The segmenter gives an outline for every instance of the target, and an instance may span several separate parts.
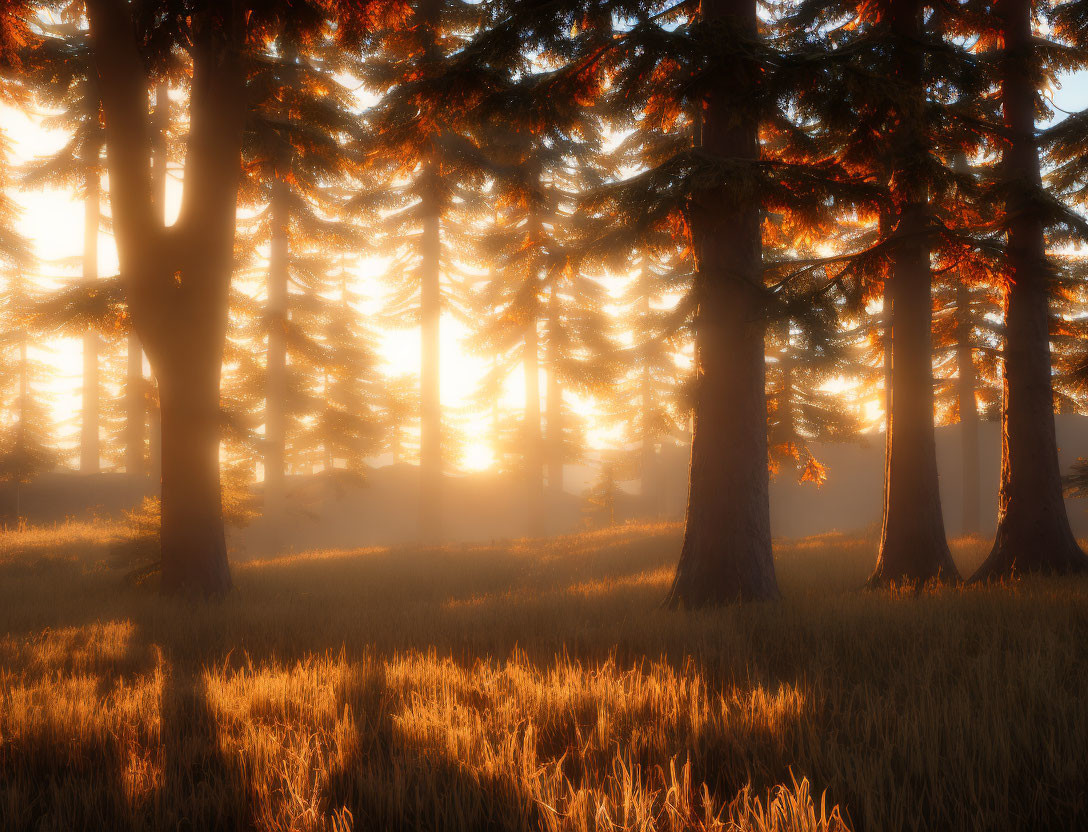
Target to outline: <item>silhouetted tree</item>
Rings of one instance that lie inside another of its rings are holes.
[[[1088,237],[1088,223],[1044,189],[1035,117],[1045,106],[1040,92],[1055,71],[1088,64],[1088,31],[1079,4],[1069,4],[1050,39],[1034,30],[1035,16],[1050,6],[1030,0],[1000,0],[983,5],[985,31],[995,50],[992,56],[996,84],[999,88],[1002,122],[994,131],[994,140],[1002,154],[992,196],[1003,209],[1000,222],[1004,235],[1002,302],[1004,317],[1002,436],[1002,469],[998,508],[998,529],[994,547],[972,579],[983,580],[1020,572],[1080,572],[1088,570],[1088,560],[1070,529],[1063,495],[1056,440],[1050,342],[1052,266],[1047,257],[1047,230]],[[1077,179],[1068,162],[1059,175],[1059,188]],[[1065,136],[1076,132],[1072,125]]]
[[[116,0],[87,0],[94,63],[100,79],[112,208],[121,272],[134,325],[145,348],[158,383],[161,419],[162,487],[162,587],[167,591],[187,590],[213,596],[228,591],[231,585],[224,538],[219,472],[220,378],[227,317],[246,100],[244,51],[252,44],[261,44],[289,18],[296,31],[325,33],[329,5],[306,2],[194,2],[181,11],[168,3],[149,0],[132,5]],[[189,128],[180,215],[175,224],[167,228],[157,207],[152,182],[152,133],[148,112],[148,95],[160,66],[176,48],[187,54],[192,67],[189,89]],[[400,4],[334,3],[340,39],[358,36],[378,15],[397,14]]]

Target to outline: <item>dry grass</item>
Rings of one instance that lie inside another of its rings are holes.
[[[1088,654],[1088,583],[1082,580],[1020,582],[1009,586],[874,594],[857,591],[872,564],[873,542],[829,536],[778,547],[782,604],[674,614],[659,608],[679,545],[677,527],[651,526],[497,546],[328,552],[236,566],[237,593],[220,607],[165,600],[124,583],[105,551],[112,530],[78,527],[6,533],[0,543],[0,824],[5,829],[465,829],[729,829],[733,830],[1072,829],[1088,825],[1088,700],[1083,687]],[[955,546],[965,570],[984,556],[982,540]]]

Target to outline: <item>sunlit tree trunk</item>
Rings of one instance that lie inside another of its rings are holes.
[[[423,227],[421,243],[421,277],[420,298],[421,320],[421,366],[420,379],[421,411],[420,460],[420,533],[424,541],[433,542],[441,540],[442,484],[442,430],[440,356],[440,324],[442,304],[441,271],[440,211],[437,190],[437,172],[430,164],[424,175],[424,196]]]
[[[885,305],[889,304],[890,350],[889,404],[886,437],[884,513],[877,565],[868,583],[873,586],[902,581],[922,582],[935,578],[955,580],[959,577],[946,541],[940,497],[933,418],[934,404],[932,365],[932,311],[928,195],[914,182],[910,157],[901,156],[893,161],[892,198],[897,210],[892,231],[893,243],[891,268],[885,286]],[[893,0],[890,11],[894,46],[902,70],[899,82],[905,86],[894,144],[912,150],[924,145],[926,91],[922,75],[921,45],[923,4],[917,0]]]
[[[264,456],[264,510],[266,516],[275,516],[283,507],[285,476],[287,388],[287,361],[289,221],[286,186],[278,180],[273,186],[270,209],[271,215],[271,244],[269,260],[266,313],[268,331],[266,381]]]
[[[787,482],[796,482],[798,474],[798,461],[795,455],[797,451],[794,441],[797,434],[793,406],[794,359],[792,354],[791,333],[791,322],[787,319],[783,322],[781,335],[783,346],[780,362],[781,386],[778,415],[781,425],[782,434],[790,443],[787,456],[783,461],[784,472]]]
[[[654,434],[649,423],[649,417],[654,408],[653,393],[649,367],[645,366],[640,371],[639,395],[642,421],[639,454],[640,491],[645,511],[652,516],[656,516],[660,510],[660,485]]]
[[[97,473],[100,468],[100,416],[99,335],[93,331],[88,331],[82,338],[83,366],[80,448],[80,473]],[[82,272],[84,281],[98,280],[98,239],[100,227],[100,179],[97,145],[87,163],[84,200],[85,218]]]
[[[699,606],[745,600],[767,600],[779,597],[771,548],[764,335],[765,327],[759,199],[740,200],[730,194],[704,192],[696,195],[691,221],[696,260],[694,277],[696,351],[694,412],[689,493],[684,543],[668,600],[669,606]],[[755,68],[749,67],[752,77],[718,77],[702,106],[701,151],[717,159],[754,161],[759,158],[758,123],[739,97],[756,82]],[[723,29],[725,38],[737,28],[754,37],[757,30],[757,4],[752,0],[706,0],[701,7],[708,30]]]
[[[977,381],[973,358],[970,290],[963,280],[959,280],[956,289],[958,323],[957,348],[957,363],[958,375],[957,392],[961,434],[962,492],[962,531],[966,534],[977,534],[980,530],[980,454],[979,421],[976,395]]]
[[[547,328],[548,338],[546,350],[547,376],[545,435],[545,447],[548,492],[547,499],[549,506],[553,510],[558,507],[563,491],[564,464],[563,439],[562,386],[558,373],[561,335],[560,302],[558,288],[553,280],[549,290],[547,313]]]
[[[1003,289],[1005,325],[1002,424],[1002,459],[997,534],[993,549],[973,579],[988,579],[1020,572],[1070,573],[1088,571],[1088,559],[1078,546],[1070,528],[1063,496],[1054,422],[1049,329],[1050,271],[1046,256],[1044,226],[1035,195],[1042,191],[1040,163],[1035,137],[1035,87],[1030,69],[1033,49],[1031,0],[1001,0],[996,9],[1005,47],[1000,66],[1005,134],[1009,137],[1004,153],[1004,175],[1010,189],[1007,205],[1007,246],[1008,272]]]
[[[523,359],[523,369],[525,377],[525,468],[529,534],[538,535],[543,534],[544,516],[544,473],[541,422],[541,401],[539,371],[539,338],[537,317],[533,314],[526,324]]]
[[[649,418],[655,407],[651,372],[649,362],[645,362],[640,371],[639,386],[640,414],[641,414],[639,461],[640,490],[644,512],[655,517],[660,511],[660,480],[655,443],[656,438]],[[644,294],[641,300],[640,314],[645,318],[650,314],[649,296]]]
[[[111,194],[120,268],[134,325],[145,348],[159,386],[162,427],[162,491],[161,562],[163,591],[221,595],[232,587],[226,553],[219,478],[219,385],[226,332],[245,103],[240,48],[244,15],[241,4],[229,2],[203,8],[192,15],[192,74],[188,147],[181,211],[177,223],[167,230],[155,207],[150,166],[151,142],[147,113],[148,83],[128,5],[120,0],[88,0],[87,7],[95,63],[101,82]]]

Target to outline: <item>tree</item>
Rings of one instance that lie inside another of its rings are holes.
[[[685,365],[691,346],[691,252],[688,246],[677,247],[674,235],[663,235],[656,248],[643,248],[632,264],[613,321],[626,330],[615,334],[615,341],[624,345],[612,359],[616,364],[619,378],[609,386],[606,404],[610,421],[620,424],[624,439],[635,459],[626,465],[638,473],[642,511],[653,517],[661,513],[662,505],[660,455],[659,446],[672,441],[683,431],[690,414],[690,375]]]
[[[848,277],[869,285],[860,296],[875,294],[883,300],[886,356],[887,434],[884,516],[878,560],[869,584],[959,578],[945,539],[936,460],[932,355],[932,293],[934,269],[943,272],[973,251],[969,230],[951,220],[973,191],[970,173],[954,170],[953,159],[980,146],[978,101],[984,97],[985,79],[954,34],[961,23],[950,3],[930,14],[928,4],[914,0],[892,0],[868,5],[804,3],[787,20],[788,31],[801,42],[798,50],[816,49],[810,62],[823,68],[793,92],[798,119],[817,125],[808,150],[814,156],[833,153],[846,176],[841,183],[845,196],[860,186],[874,187],[871,196],[858,203],[876,231],[871,246],[847,254],[839,279]]]
[[[520,364],[525,380],[525,404],[519,439],[530,513],[529,525],[535,534],[545,529],[546,509],[562,490],[562,476],[569,430],[565,427],[563,393],[566,388],[584,392],[605,390],[613,374],[608,364],[611,348],[604,287],[585,270],[577,247],[586,230],[577,210],[577,200],[599,177],[594,169],[600,145],[600,128],[589,114],[580,123],[534,130],[501,121],[484,125],[477,137],[491,181],[491,197],[496,206],[492,223],[482,235],[481,258],[490,266],[488,278],[473,283],[469,306],[475,312],[475,345],[494,359],[493,370],[485,381],[491,395],[497,395],[502,381]],[[541,375],[547,379],[542,397]],[[544,499],[546,481],[550,499]]]
[[[987,270],[981,272],[966,261],[961,268],[936,281],[934,296],[935,373],[937,377],[936,400],[938,421],[956,422],[960,425],[962,497],[961,514],[961,532],[976,535],[980,530],[980,421],[996,417],[1000,400],[998,357],[1001,336],[1000,304],[992,274]]]
[[[5,323],[3,343],[5,358],[2,379],[5,402],[12,416],[10,424],[5,425],[0,436],[0,480],[14,483],[15,497],[14,516],[21,517],[21,487],[41,474],[53,469],[61,456],[51,445],[53,432],[49,410],[37,394],[34,383],[49,379],[50,368],[31,354],[33,338],[29,328],[38,294],[36,288],[22,268],[10,271],[6,284],[0,317]]]
[[[245,49],[278,30],[288,15],[298,31],[323,32],[329,16],[324,4],[265,2],[257,4],[196,2],[179,12],[172,4],[150,0],[132,6],[119,0],[87,0],[94,63],[100,78],[112,206],[121,272],[133,321],[158,381],[161,418],[162,490],[162,583],[164,590],[220,595],[231,589],[223,526],[218,452],[220,416],[219,385],[226,328],[245,113]],[[152,138],[147,101],[155,73],[176,49],[185,51],[191,64],[187,150],[180,215],[176,223],[167,228],[155,203],[152,182]],[[380,16],[403,12],[398,4],[346,3],[334,4],[340,38],[356,37]]]
[[[992,550],[972,580],[985,580],[1020,572],[1070,573],[1088,571],[1088,560],[1070,530],[1063,494],[1056,442],[1050,344],[1052,267],[1047,258],[1046,229],[1087,236],[1088,224],[1071,210],[1057,202],[1044,189],[1035,120],[1040,108],[1040,88],[1058,67],[1084,66],[1088,49],[1088,33],[1076,5],[1069,3],[1059,20],[1058,38],[1065,34],[1073,48],[1062,49],[1054,39],[1048,42],[1033,31],[1034,16],[1046,5],[1028,0],[1000,0],[985,7],[991,14],[986,31],[998,49],[994,57],[995,78],[999,88],[1002,121],[993,136],[1001,151],[1000,173],[993,192],[1005,204],[1000,224],[1004,234],[1002,302],[1005,324],[1002,421],[1002,459],[997,536]],[[1061,132],[1067,136],[1076,131],[1075,125]],[[1070,167],[1060,173],[1069,182]]]
[[[704,70],[704,93],[699,98],[696,158],[726,174],[712,187],[691,189],[689,216],[695,262],[695,395],[690,489],[684,543],[669,599],[670,605],[699,605],[719,601],[772,599],[779,596],[771,552],[767,452],[762,256],[761,199],[749,178],[759,161],[759,114],[752,102],[759,100],[759,61],[746,56],[759,50],[757,4],[741,0],[712,0],[703,4],[695,33],[703,43],[713,39],[710,67]]]
[[[46,36],[36,39],[24,65],[26,83],[37,101],[52,110],[43,123],[48,127],[63,130],[70,135],[69,141],[51,156],[34,160],[22,176],[24,186],[71,187],[83,196],[85,213],[81,284],[83,291],[94,294],[98,280],[98,242],[102,224],[101,187],[103,136],[96,79],[91,70],[87,32],[73,21],[43,27]],[[101,437],[102,385],[100,379],[101,337],[94,327],[87,327],[82,334],[83,369],[79,451],[79,470],[84,473],[97,473],[102,456]]]
[[[469,228],[481,214],[483,177],[466,128],[472,108],[463,89],[448,82],[449,58],[463,48],[479,25],[485,5],[458,0],[422,0],[416,4],[407,25],[384,29],[375,34],[375,50],[362,65],[361,75],[368,88],[382,97],[367,114],[367,135],[358,148],[367,165],[366,180],[352,207],[384,218],[385,234],[395,251],[393,273],[396,284],[389,303],[389,314],[406,322],[419,323],[421,342],[420,396],[420,532],[423,539],[433,541],[441,538],[443,455],[443,420],[440,383],[440,332],[442,313],[456,301],[459,258],[472,249]]]
[[[326,264],[329,257],[359,247],[359,234],[351,225],[336,218],[342,193],[354,166],[345,141],[359,132],[352,91],[337,77],[349,67],[329,35],[310,39],[289,27],[256,56],[248,80],[251,104],[243,149],[247,177],[243,191],[243,202],[263,208],[246,224],[248,245],[269,244],[265,301],[250,340],[265,349],[263,366],[250,365],[258,374],[247,379],[250,395],[263,400],[264,513],[273,517],[282,512],[289,458],[315,452],[329,461],[319,446],[334,442],[334,425],[340,425],[340,445],[347,448],[347,433],[360,433],[353,420],[364,418],[364,411],[332,413],[333,400],[323,382],[332,373],[367,371],[374,362],[362,356],[342,357],[353,345],[346,342],[359,328],[337,333],[337,342],[322,341],[327,329],[345,323],[352,304],[345,273],[331,278]],[[306,428],[306,421],[318,414],[317,430]],[[353,346],[366,351],[365,342]]]

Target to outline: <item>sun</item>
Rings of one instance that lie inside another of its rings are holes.
[[[495,464],[495,457],[494,452],[490,444],[484,442],[476,441],[468,444],[465,448],[461,461],[461,468],[467,471],[479,472],[489,469]]]

